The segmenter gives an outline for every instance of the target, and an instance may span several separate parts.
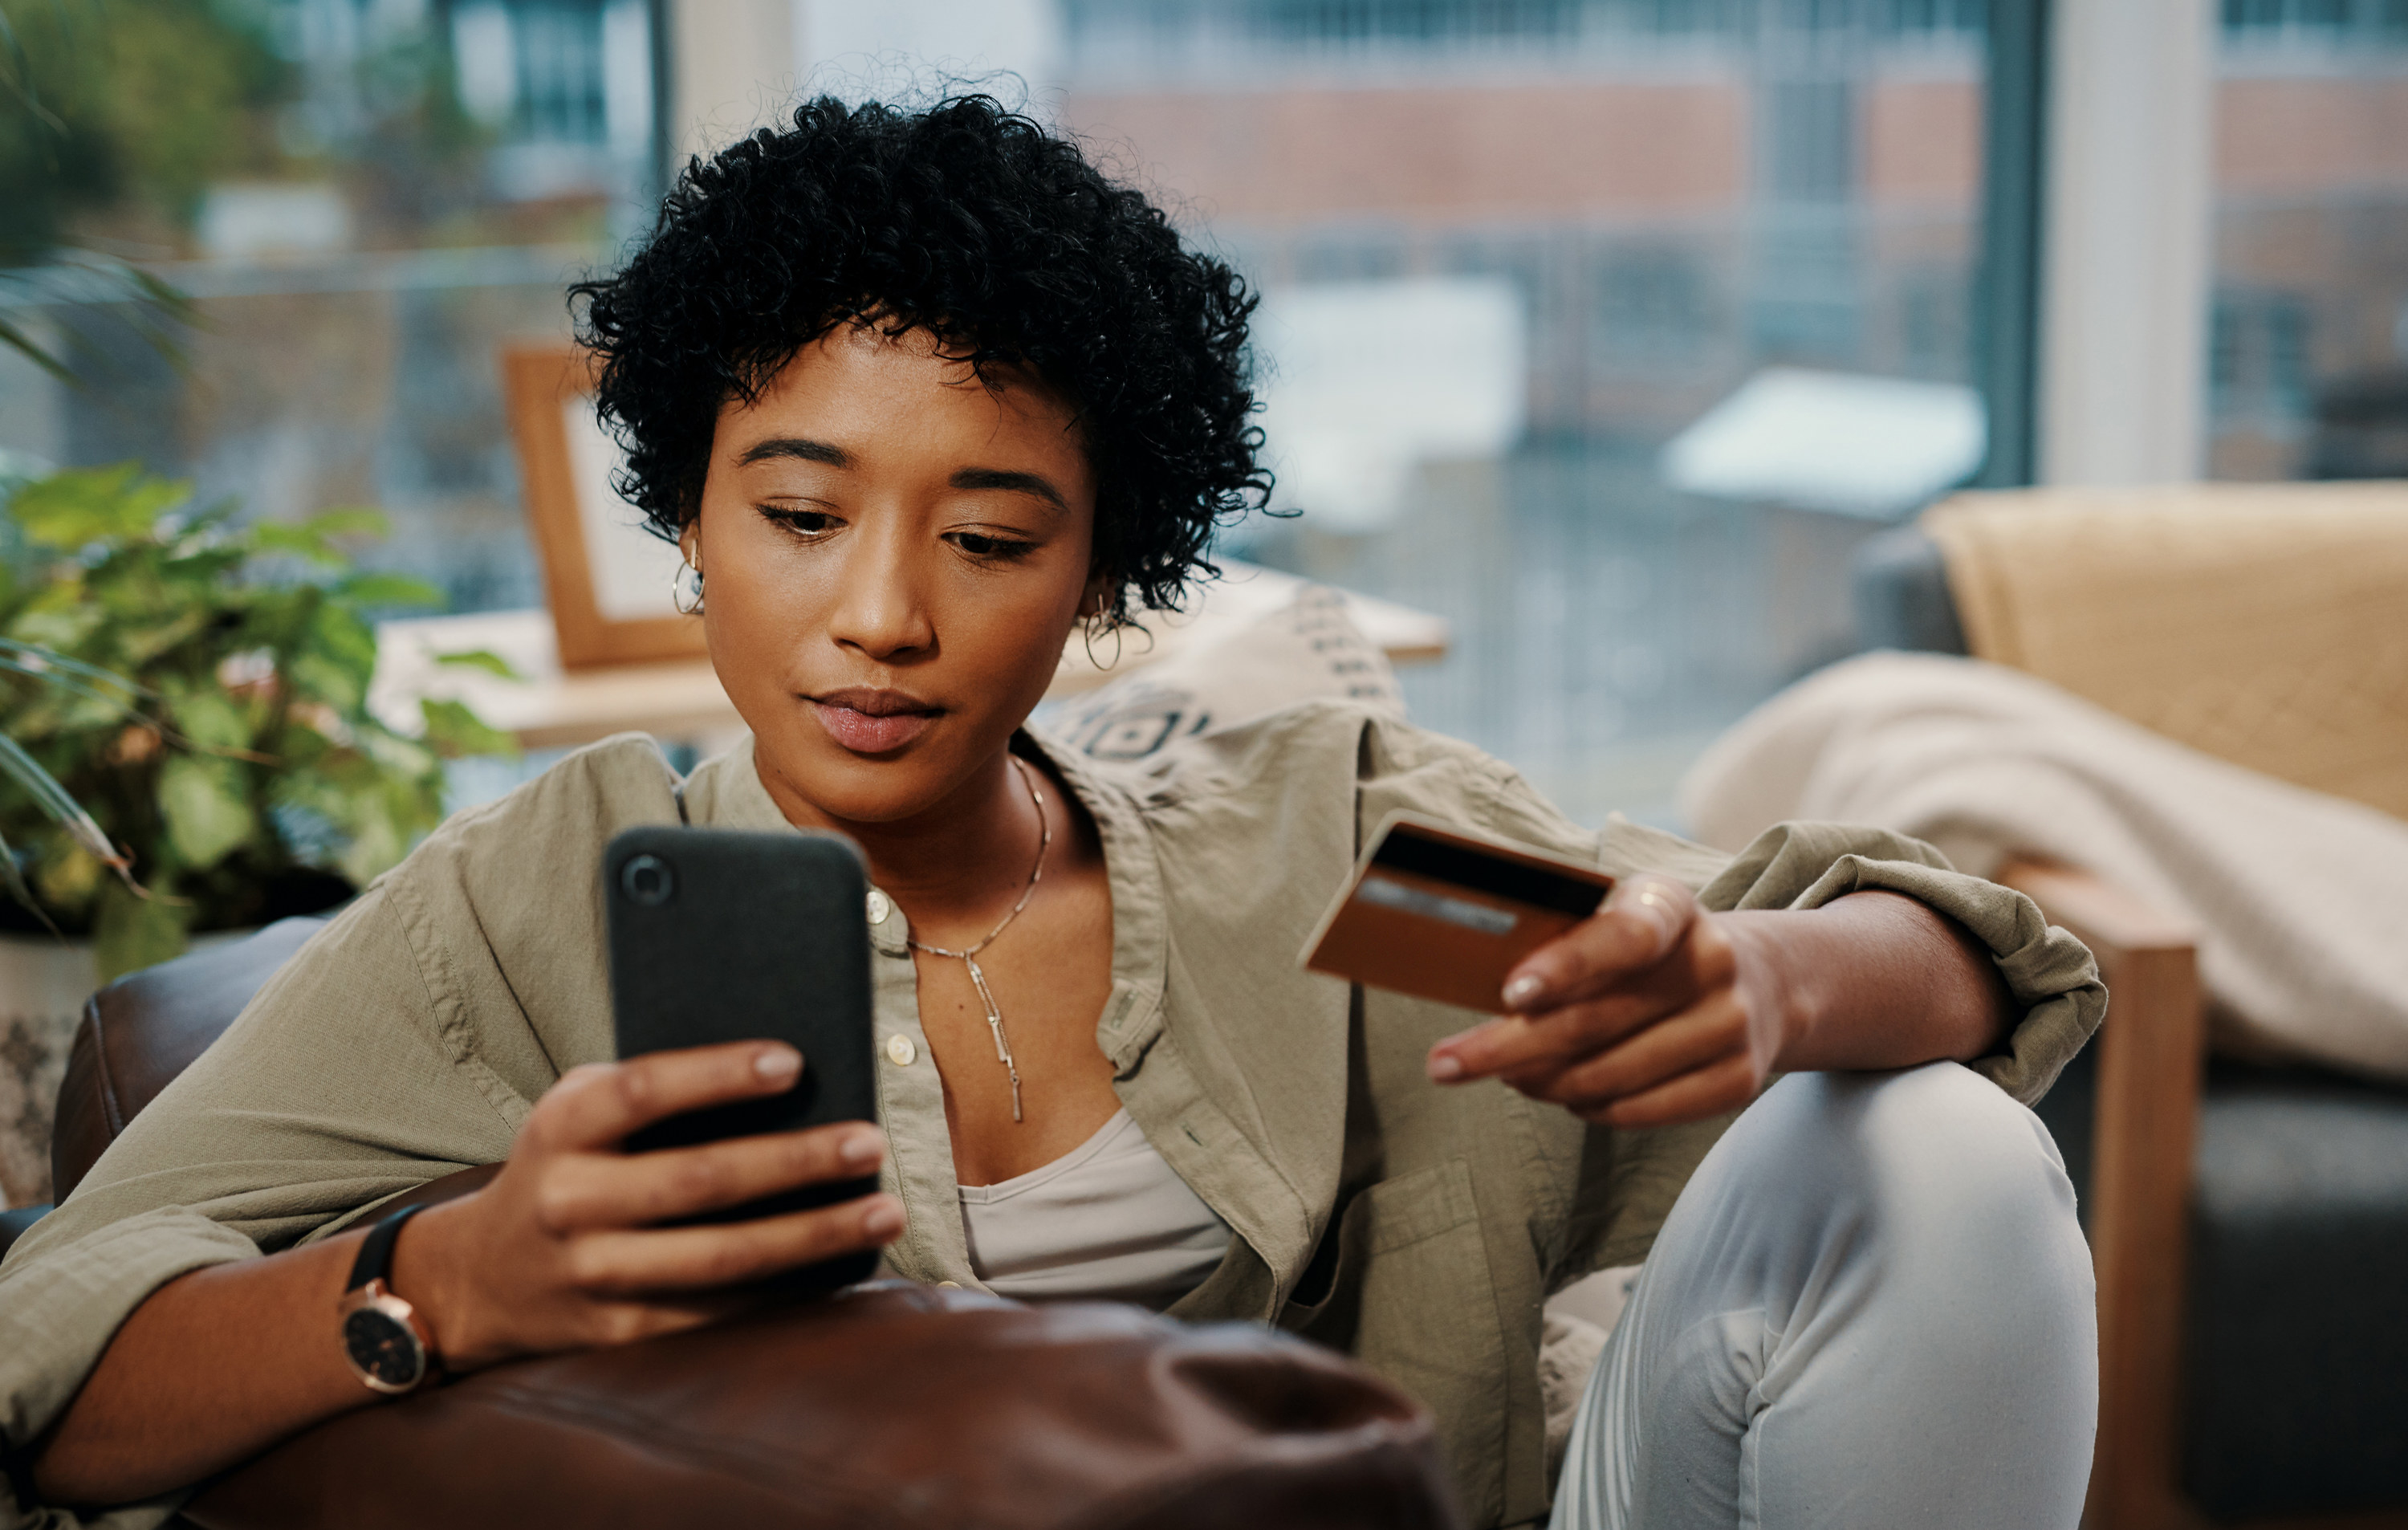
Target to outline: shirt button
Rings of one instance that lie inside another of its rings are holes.
[[[867,894],[867,912],[868,922],[874,925],[883,923],[891,911],[891,900],[882,891],[872,889]]]
[[[886,1056],[893,1065],[901,1067],[908,1067],[915,1062],[917,1050],[913,1042],[908,1036],[897,1034],[891,1037],[885,1046]]]

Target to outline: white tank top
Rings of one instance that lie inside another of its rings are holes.
[[[1231,1229],[1172,1170],[1124,1109],[1074,1151],[1026,1174],[988,1186],[958,1186],[972,1269],[999,1294],[1025,1300],[1111,1299],[1137,1302],[1159,1310],[1196,1287],[1220,1265],[1232,1238]]]

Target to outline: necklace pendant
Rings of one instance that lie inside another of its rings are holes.
[[[981,970],[974,959],[965,957],[965,964],[975,989],[981,998],[996,1046],[998,1062],[1010,1067],[1012,1062],[1003,1032],[998,1006],[993,997]]]
[[[1009,762],[1018,773],[1037,813],[1040,831],[1037,856],[1020,897],[1004,918],[982,938],[963,950],[953,950],[923,943],[906,934],[906,941],[911,951],[963,961],[982,1006],[996,1050],[997,1061],[1006,1067],[1011,1091],[1013,1121],[1018,1123],[1024,1120],[1020,1079],[1002,1023],[1001,1013],[975,957],[1008,928],[1026,906],[1040,879],[1051,840],[1051,831],[1042,796],[1039,793],[1028,766],[1015,757]],[[882,895],[872,893],[873,900]]]
[[[986,1018],[996,1050],[997,1060],[1007,1068],[1012,1096],[1012,1116],[1016,1124],[1024,1120],[1021,1097],[1021,1080],[1003,1029],[1000,1012],[975,958],[964,955],[965,965],[985,1010]]]

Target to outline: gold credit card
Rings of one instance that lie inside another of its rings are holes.
[[[1462,831],[1416,815],[1397,812],[1383,823],[1350,880],[1305,946],[1305,967],[1371,986],[1492,1014],[1502,1011],[1501,990],[1507,975],[1529,952],[1595,912],[1613,885],[1612,878],[1588,865]]]

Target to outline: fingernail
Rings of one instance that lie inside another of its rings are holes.
[[[756,1054],[754,1065],[756,1072],[763,1080],[774,1081],[791,1080],[798,1074],[802,1062],[799,1052],[789,1047],[777,1046],[767,1049]]]
[[[1440,1082],[1453,1081],[1463,1076],[1464,1068],[1459,1059],[1451,1053],[1440,1052],[1431,1055],[1427,1063],[1427,1072],[1430,1079]]]
[[[904,1217],[900,1207],[891,1200],[885,1200],[866,1213],[861,1223],[866,1235],[882,1239],[890,1237],[899,1233],[904,1225]]]
[[[846,1138],[839,1148],[839,1157],[849,1166],[863,1167],[877,1164],[883,1155],[883,1143],[880,1135],[874,1132],[862,1132]]]
[[[1547,987],[1543,979],[1532,974],[1523,974],[1512,978],[1504,986],[1501,996],[1507,1009],[1518,1010],[1542,994]]]

